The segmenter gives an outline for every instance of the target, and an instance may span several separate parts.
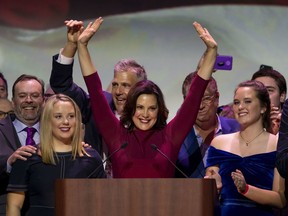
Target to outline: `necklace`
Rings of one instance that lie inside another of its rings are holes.
[[[261,132],[254,137],[254,138],[249,141],[245,140],[241,134],[241,132],[239,132],[239,134],[243,141],[245,142],[246,146],[247,146],[252,142],[258,137],[266,130],[264,129],[262,130],[261,131]]]

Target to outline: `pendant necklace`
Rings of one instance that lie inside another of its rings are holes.
[[[241,132],[239,132],[239,134],[243,141],[245,142],[246,146],[250,146],[248,145],[252,142],[258,137],[266,130],[264,129],[252,139],[249,141],[245,140],[241,134]]]

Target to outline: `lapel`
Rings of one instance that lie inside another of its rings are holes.
[[[20,142],[17,134],[13,124],[10,116],[8,116],[5,118],[0,120],[0,132],[6,141],[7,145],[10,146],[11,149],[16,150],[20,147],[21,147],[21,143]]]
[[[198,140],[197,139],[194,128],[190,131],[190,132],[186,138],[184,142],[184,146],[186,151],[184,151],[186,154],[187,152],[189,156],[190,155],[194,152],[195,152],[195,150],[199,148]],[[183,152],[183,150],[181,151]]]
[[[185,172],[185,174],[191,177],[199,177],[197,178],[203,177],[204,169],[204,165],[202,161],[202,157],[200,149],[198,142],[197,137],[193,128],[188,135],[185,140],[180,150],[178,159],[177,164],[180,169]]]

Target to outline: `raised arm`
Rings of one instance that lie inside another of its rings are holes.
[[[59,55],[53,56],[53,61],[52,70],[50,78],[50,85],[54,92],[66,94],[73,98],[73,99],[81,97],[82,95],[78,96],[78,94],[84,94],[85,98],[85,92],[73,82],[73,67],[74,57],[77,50],[77,44],[79,36],[83,27],[83,22],[75,20],[70,20],[65,22],[67,29],[67,39],[63,49],[61,49]],[[79,104],[80,106],[82,102]]]
[[[202,65],[199,69],[198,71],[198,75],[202,78],[206,80],[209,80],[213,72],[213,69],[215,62],[217,54],[217,47],[218,47],[216,42],[210,34],[207,29],[202,27],[199,23],[195,22],[194,21],[193,25],[199,36],[202,39],[206,46],[206,50],[204,55],[203,56],[203,60]]]
[[[81,34],[79,37],[78,42],[78,53],[80,65],[82,72],[83,76],[88,76],[96,72],[96,69],[91,59],[91,57],[87,47],[88,43],[94,34],[96,33],[103,21],[102,17],[97,18],[94,22],[90,22],[86,28]]]
[[[77,50],[77,44],[79,36],[83,27],[83,22],[75,20],[70,20],[65,22],[67,29],[67,39],[63,49],[61,49],[59,54],[53,56],[53,60],[52,69],[50,77],[50,85],[52,89],[55,93],[61,93],[70,96],[76,102],[79,107],[81,111],[84,124],[88,121],[90,115],[89,104],[89,98],[85,91],[75,83],[73,81],[73,69],[74,57]]]
[[[198,23],[194,21],[193,25],[199,36],[202,40],[206,46],[206,49],[201,68],[197,72],[198,76],[193,79],[188,93],[183,103],[176,116],[169,122],[168,127],[168,133],[171,134],[171,138],[176,148],[180,148],[185,138],[195,123],[196,119],[199,109],[201,101],[209,80],[212,74],[217,54],[217,44],[206,28],[204,28]]]
[[[72,20],[67,21],[63,22],[66,24],[67,30],[67,41],[63,49],[61,54],[66,57],[71,58],[73,58],[74,57],[77,50],[77,44],[79,36],[81,33],[81,31],[80,31],[83,27],[83,23],[82,21]]]
[[[109,148],[109,143],[113,143],[114,140],[117,140],[117,136],[118,132],[116,132],[120,127],[119,121],[111,110],[103,93],[101,81],[99,77],[96,69],[93,63],[87,46],[92,36],[96,33],[100,26],[103,21],[101,17],[92,22],[90,22],[86,28],[81,30],[82,32],[78,40],[78,54],[81,70],[91,99],[90,100],[94,119],[97,127]]]

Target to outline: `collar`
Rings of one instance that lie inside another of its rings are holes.
[[[14,127],[15,127],[17,133],[18,133],[24,130],[27,126],[28,125],[26,125],[20,121],[16,118],[15,119],[13,122]],[[39,120],[37,123],[32,126],[32,127],[36,129],[39,134],[40,127]]]
[[[218,122],[218,126],[215,130],[215,135],[221,134],[222,132],[222,127],[219,115],[217,114],[216,114]]]
[[[217,128],[214,129],[215,136],[220,135],[218,134],[222,134],[222,127],[219,115],[217,114],[216,113],[217,122],[218,120]],[[194,130],[196,135],[198,139],[201,138],[201,137],[197,131],[194,125]]]

